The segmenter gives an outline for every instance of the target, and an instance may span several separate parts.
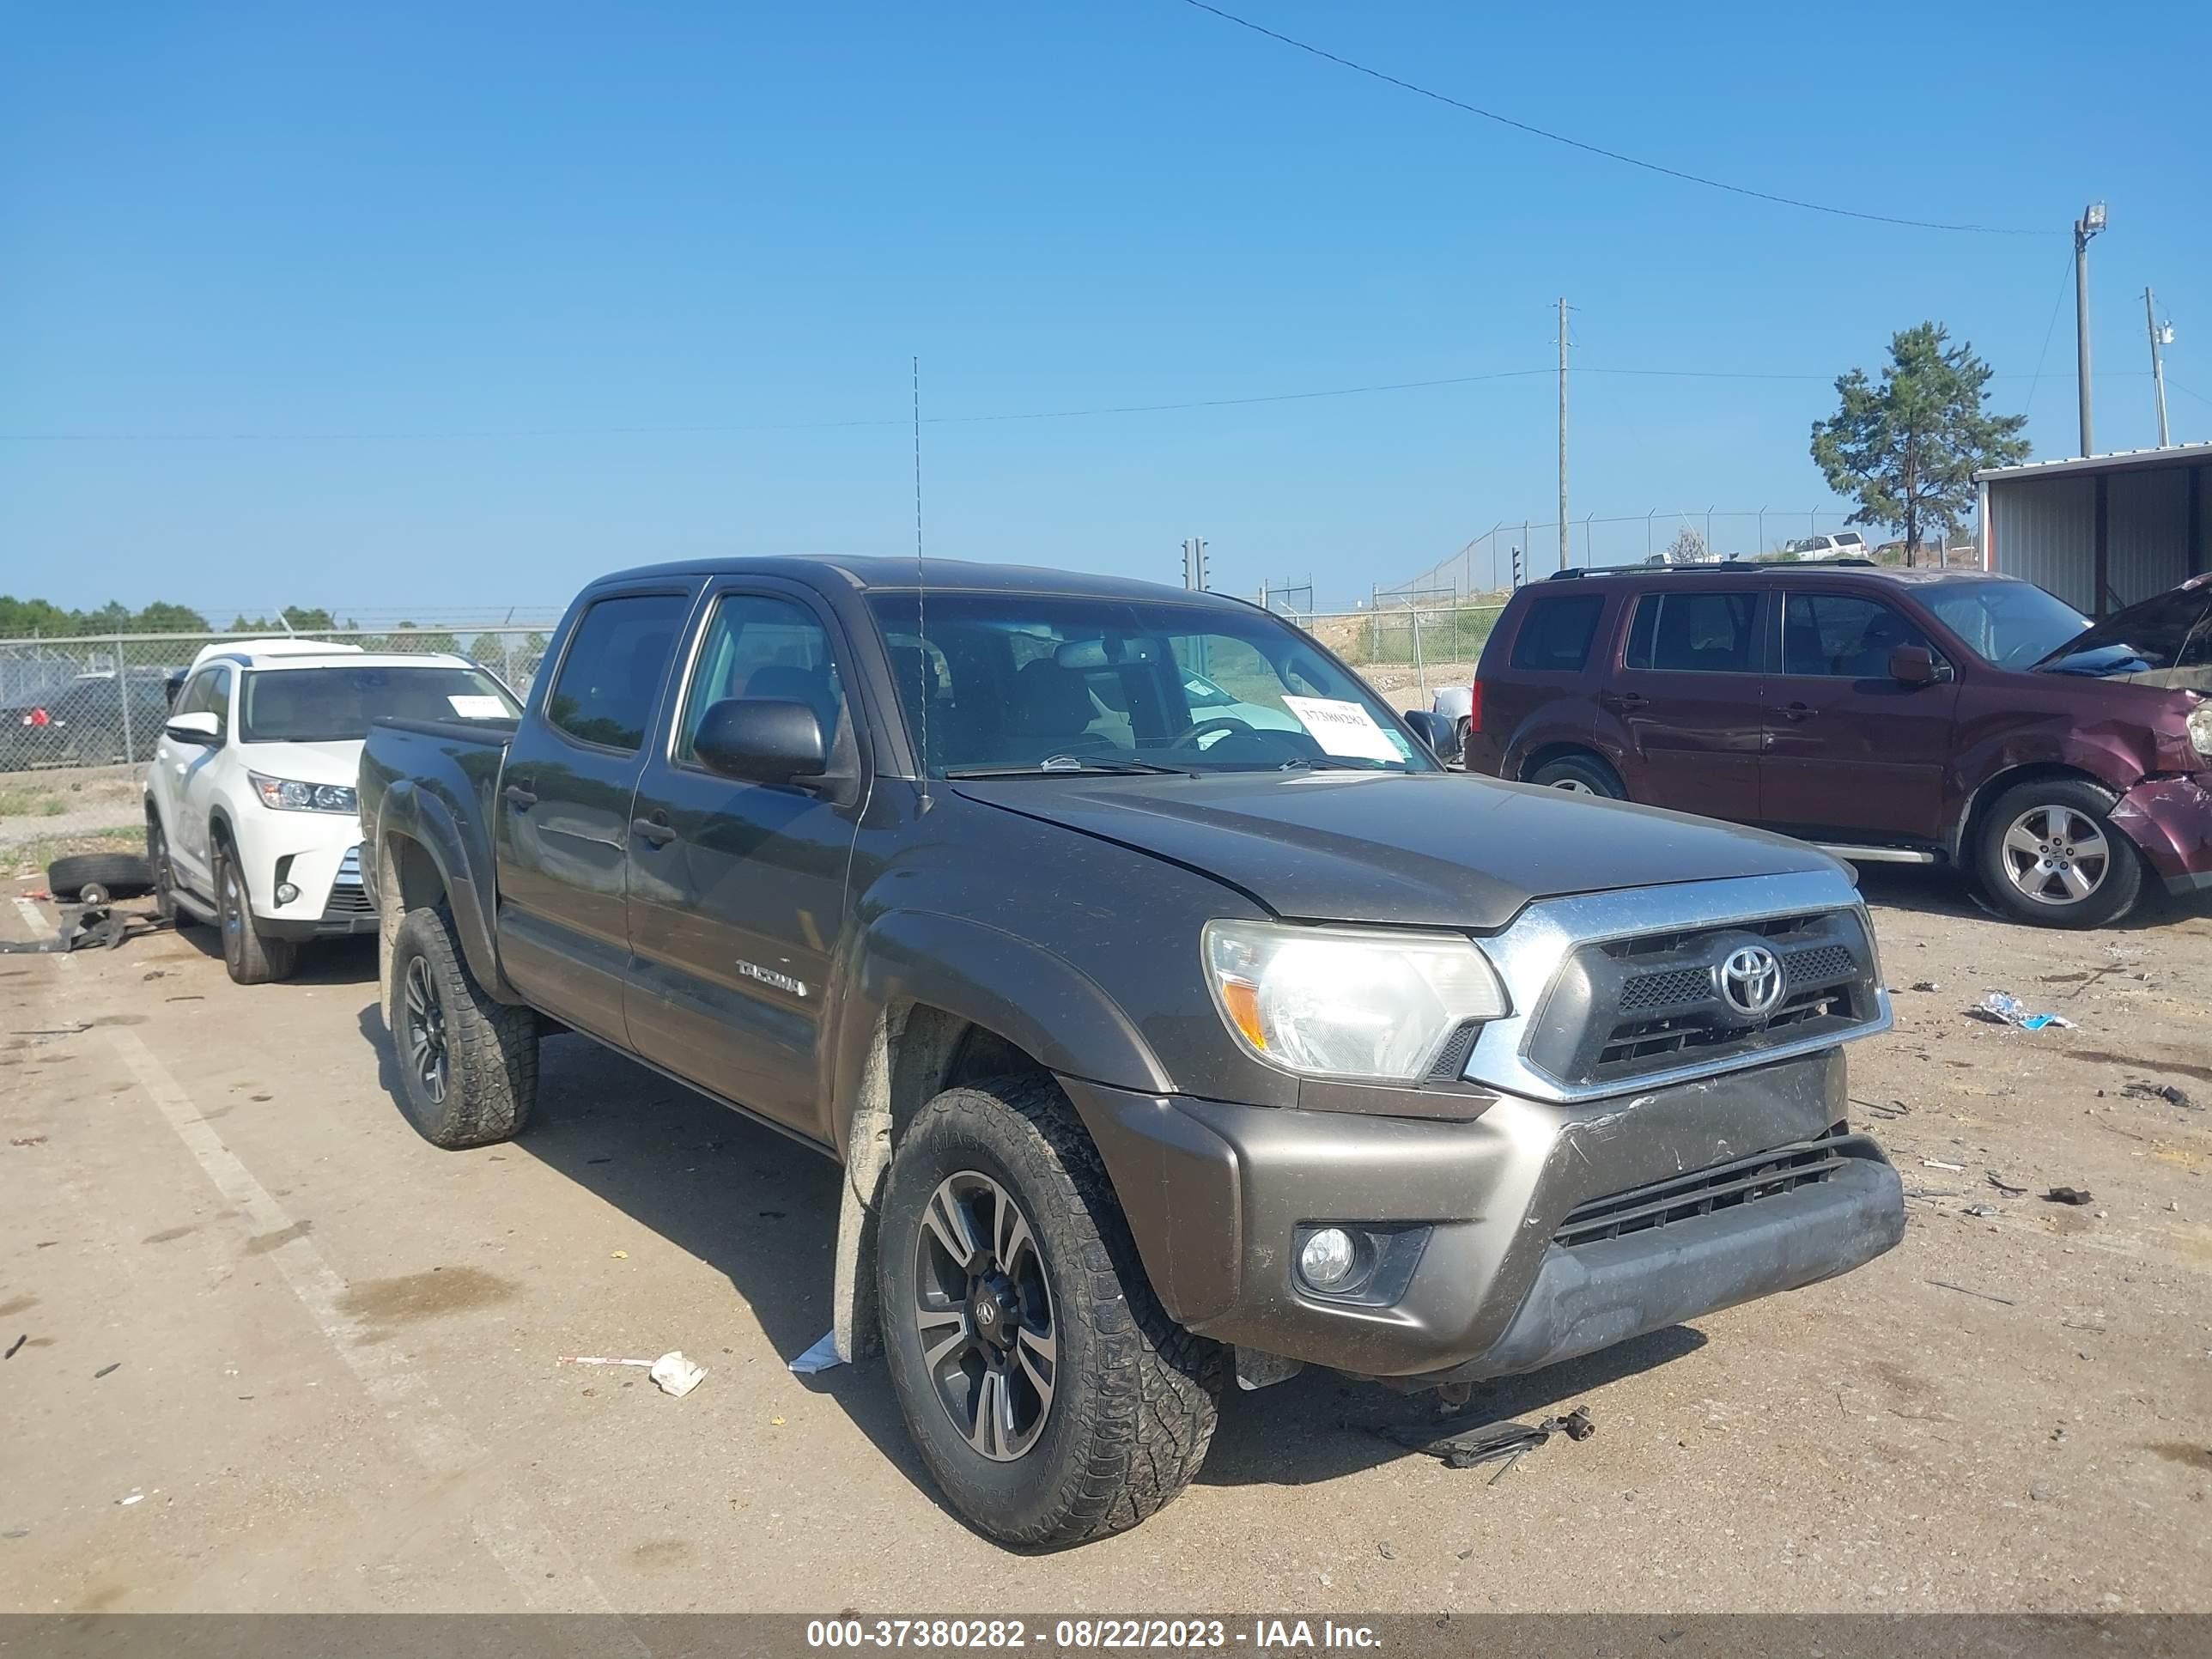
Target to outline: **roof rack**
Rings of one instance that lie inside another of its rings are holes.
[[[1603,567],[1571,567],[1550,573],[1545,580],[1553,581],[1620,574],[1650,574],[1658,572],[1686,574],[1796,571],[1810,572],[1837,568],[1881,568],[1876,561],[1863,557],[1846,556],[1812,560],[1750,560],[1733,558],[1719,561],[1678,563],[1655,561]]]

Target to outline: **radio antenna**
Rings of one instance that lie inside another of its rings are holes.
[[[912,358],[912,425],[915,498],[915,541],[917,579],[916,604],[919,665],[917,680],[920,788],[919,811],[926,812],[930,809],[927,719],[930,701],[929,688],[934,676],[930,661],[926,625],[921,431],[919,362],[918,354]]]

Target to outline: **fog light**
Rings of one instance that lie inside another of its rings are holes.
[[[289,905],[299,897],[300,890],[295,884],[287,882],[278,884],[275,890],[276,901],[279,906]]]
[[[1298,1254],[1298,1267],[1301,1277],[1314,1288],[1325,1291],[1340,1286],[1351,1277],[1357,1262],[1357,1250],[1352,1236],[1343,1229],[1331,1227],[1317,1230],[1307,1237]]]

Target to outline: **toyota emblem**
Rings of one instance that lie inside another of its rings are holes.
[[[1782,999],[1784,980],[1780,963],[1773,951],[1763,945],[1746,945],[1729,953],[1720,966],[1718,979],[1721,995],[1730,1009],[1744,1017],[1756,1018],[1769,1014]]]

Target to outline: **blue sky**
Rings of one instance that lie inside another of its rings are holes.
[[[913,533],[908,359],[921,356],[925,413],[942,417],[1215,399],[1533,369],[1553,362],[1553,300],[1575,305],[1574,516],[1682,508],[1773,507],[1770,537],[1831,500],[1806,450],[1837,371],[1876,362],[1892,331],[1933,317],[1991,359],[2000,405],[2021,406],[2067,277],[2067,224],[2092,196],[2110,201],[2112,228],[2093,246],[2100,449],[2154,442],[2141,290],[2149,282],[2179,328],[2172,380],[2212,398],[2211,118],[2191,80],[2212,49],[2212,10],[2176,3],[2077,7],[1935,5],[1474,8],[1434,0],[1230,0],[1231,9],[1447,93],[1670,166],[1877,213],[2048,230],[2043,236],[1938,234],[1797,211],[1680,184],[1497,127],[1285,49],[1174,0],[1056,7],[1004,4],[197,6],[14,7],[0,19],[0,586],[74,605],[165,597],[217,611],[301,602],[374,616],[556,605],[585,577],[630,562],[728,551],[902,551]],[[938,421],[924,434],[930,550],[1178,579],[1181,538],[1206,536],[1217,586],[1311,574],[1326,605],[1412,575],[1496,521],[1553,516],[1554,388],[1542,373],[1470,385],[1240,406],[1037,421]],[[2075,445],[2070,295],[2050,334],[2029,433],[2042,455]],[[2212,402],[2173,390],[2175,437],[2212,438]],[[1822,378],[1726,380],[1595,373],[1635,368]],[[1633,526],[1595,532],[1598,556],[1642,555]]]

